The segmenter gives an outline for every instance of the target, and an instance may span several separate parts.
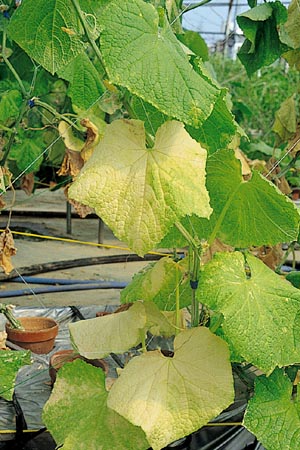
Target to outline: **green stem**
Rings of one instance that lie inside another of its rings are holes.
[[[191,309],[191,327],[195,327],[199,326],[199,303],[196,298],[196,292],[198,285],[199,276],[200,260],[198,252],[194,247],[192,250],[192,255],[193,261],[191,275],[192,298]]]
[[[208,242],[208,244],[210,247],[216,238],[218,232],[222,224],[226,214],[228,210],[232,203],[232,201],[237,192],[240,187],[240,183],[232,192],[228,198],[226,204],[225,204],[221,213],[219,216],[214,228],[210,236]]]
[[[145,331],[146,330],[142,329],[140,331],[140,336],[142,347],[142,352],[145,353],[147,352],[146,344],[145,335]]]
[[[179,284],[179,280],[178,271],[176,267],[176,323],[176,329],[175,334],[177,335],[180,329],[181,322],[180,319],[180,297]]]
[[[199,304],[196,298],[196,293],[199,277],[199,272],[201,256],[202,250],[201,252],[201,247],[190,234],[186,228],[179,222],[176,222],[175,225],[185,238],[188,242],[191,248],[192,255],[192,265],[191,263],[192,268],[190,271],[190,282],[192,290],[191,313],[191,326],[196,328],[199,324]]]
[[[11,72],[14,76],[19,85],[24,98],[28,99],[28,94],[21,79],[16,71],[10,62],[6,55],[6,39],[7,35],[5,30],[3,31],[2,46],[2,57],[5,63]]]
[[[182,11],[182,14],[186,14],[185,13],[195,9],[206,4],[211,2],[213,0],[202,0],[201,2],[191,5],[190,5]]]
[[[79,131],[82,132],[82,129],[81,129],[77,126],[75,122],[74,122],[70,119],[64,115],[59,113],[52,107],[48,104],[41,101],[38,98],[34,97],[33,98],[34,106],[39,106],[45,109],[51,113],[59,120],[64,121],[70,125],[71,126],[75,128]]]
[[[4,314],[7,319],[11,325],[11,327],[15,329],[24,330],[24,328],[20,322],[20,321],[15,318],[11,310],[7,305],[0,303],[0,313]]]
[[[87,38],[95,53],[105,73],[106,73],[105,67],[103,62],[101,53],[92,35],[91,34],[90,29],[87,23],[83,13],[77,0],[71,0],[75,9],[76,9],[78,15],[84,30]],[[103,93],[106,89],[104,85],[100,79],[99,78],[99,82],[103,91]]]

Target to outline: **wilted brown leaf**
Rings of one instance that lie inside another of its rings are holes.
[[[92,154],[94,150],[95,145],[99,142],[99,137],[98,128],[88,119],[82,119],[81,121],[81,125],[83,125],[87,130],[87,135],[86,140],[84,146],[81,151],[81,155],[85,163],[89,159]]]
[[[79,152],[66,149],[66,151],[64,159],[62,163],[61,167],[57,173],[60,176],[66,176],[71,175],[72,177],[76,177],[79,173],[84,164],[84,162]]]
[[[30,172],[32,173],[25,174],[21,179],[20,187],[27,195],[31,195],[33,191],[34,187],[34,172]]]
[[[214,254],[218,252],[223,252],[225,251],[230,252],[234,250],[234,248],[221,242],[219,239],[216,239],[209,248],[204,254],[201,260],[204,263],[206,263],[211,260]]]
[[[262,261],[271,269],[274,271],[281,261],[283,256],[282,245],[280,244],[275,245],[277,246],[271,246],[273,247],[266,246],[258,247],[250,249],[252,254],[259,258]]]
[[[14,241],[13,236],[9,228],[6,228],[0,235],[0,265],[3,269],[6,274],[8,274],[13,270],[13,266],[11,262],[11,257],[15,255],[17,250],[14,245]]]
[[[75,200],[69,198],[68,195],[68,189],[70,185],[67,185],[64,190],[65,196],[66,196],[68,201],[74,208],[76,212],[81,218],[85,218],[88,215],[93,213],[94,211],[94,209],[82,204],[83,203],[78,202]]]
[[[6,344],[7,334],[5,331],[0,331],[0,350],[7,350]]]

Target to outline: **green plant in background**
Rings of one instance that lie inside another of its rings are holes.
[[[69,190],[69,197],[93,208],[115,234],[141,256],[154,248],[189,248],[188,256],[181,261],[166,257],[134,277],[131,285],[122,292],[121,301],[130,305],[127,311],[73,324],[69,328],[73,345],[82,356],[100,358],[139,346],[138,356],[130,360],[109,391],[105,389],[104,374],[80,360],[62,368],[44,412],[44,421],[58,444],[64,448],[139,449],[161,449],[169,443],[199,429],[233,402],[234,392],[231,362],[252,363],[265,374],[258,378],[254,396],[245,417],[245,426],[256,435],[269,450],[295,449],[284,411],[274,416],[274,410],[283,411],[292,393],[292,384],[287,375],[286,366],[297,366],[300,360],[300,292],[248,252],[249,247],[295,241],[298,237],[299,214],[292,202],[258,172],[243,177],[240,163],[232,149],[242,133],[229,108],[228,93],[213,80],[204,62],[208,55],[202,41],[181,29],[179,18],[182,11],[182,1],[105,0],[95,3],[88,0],[37,0],[33,8],[31,0],[23,0],[21,5],[8,4],[0,23],[3,38],[2,55],[5,74],[1,100],[11,112],[2,118],[3,151],[2,164],[11,160],[23,171],[38,160],[36,145],[44,154],[44,148],[38,139],[45,139],[44,132],[52,132],[46,139],[56,145],[58,123],[75,179]],[[248,32],[244,60],[250,74],[292,48],[291,43],[281,42],[278,29],[287,21],[286,9],[278,2],[264,6],[264,24],[277,40],[277,50],[267,47],[267,58],[261,56],[260,37],[261,25],[252,20],[255,8],[241,19]],[[161,348],[149,351],[146,335],[173,337],[173,357],[166,357]],[[205,258],[217,239],[232,247],[231,251],[218,253],[206,264]],[[185,328],[181,312],[185,306],[190,312],[190,327]],[[21,55],[31,68],[24,75],[17,65]],[[34,145],[23,147],[28,132],[35,133]],[[294,417],[297,411],[297,400],[293,400],[288,412]],[[279,423],[280,427],[273,441],[268,432]],[[255,65],[257,51],[259,66]]]

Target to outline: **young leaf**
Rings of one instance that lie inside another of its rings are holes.
[[[146,450],[149,446],[141,429],[132,425],[116,413],[107,407],[107,393],[105,389],[105,376],[101,370],[78,359],[73,362],[65,364],[59,371],[52,393],[43,410],[43,420],[58,445],[63,444],[63,450],[86,450],[88,445],[89,450]]]
[[[132,347],[140,343],[141,336],[140,331],[145,328],[146,322],[146,316],[145,309],[142,303],[138,302],[126,311],[97,318],[69,324],[70,335],[74,346],[81,355],[89,359],[102,358],[108,355],[112,352],[117,353],[123,353]]]
[[[31,351],[20,351],[16,352],[9,350],[1,350],[0,353],[0,396],[6,400],[11,401],[13,395],[16,376],[18,371],[22,366],[31,364]]]
[[[290,450],[299,448],[300,436],[300,403],[298,397],[291,399],[293,387],[287,375],[284,374],[282,370],[276,369],[270,377],[260,376],[257,379],[255,385],[255,396],[249,401],[244,420],[244,425],[248,430],[254,434],[266,449],[275,450]]]
[[[295,135],[297,126],[297,118],[296,109],[295,96],[293,95],[285,100],[281,105],[279,109],[275,114],[275,121],[272,129],[279,137],[280,142],[285,142],[292,138]]]
[[[183,124],[176,121],[167,122],[159,128],[155,138],[154,148],[146,149],[144,123],[134,120],[116,120],[106,128],[105,136],[101,141],[69,191],[70,197],[95,209],[97,214],[104,220],[120,240],[125,240],[136,253],[143,255],[157,244],[167,232],[170,226],[184,215],[193,213],[201,217],[209,217],[211,213],[208,195],[205,185],[205,174],[206,152],[185,130]]]
[[[50,0],[46,2],[43,0],[35,0],[34,7],[30,0],[24,0],[12,16],[8,29],[10,37],[34,59],[52,74],[61,68],[65,67],[71,60],[84,50],[84,45],[81,39],[82,30],[75,10],[71,2],[67,2],[64,0]],[[64,32],[71,29],[72,33]]]
[[[142,427],[153,450],[159,450],[171,442],[196,431],[217,415],[233,401],[233,386],[228,347],[221,339],[215,336],[206,328],[195,328],[181,332],[176,337],[174,343],[174,357],[170,358],[164,356],[158,351],[149,352],[131,360],[112,387],[108,397],[108,406],[120,414],[132,423]]]
[[[171,258],[167,257],[161,259],[157,262],[148,266],[148,267],[134,276],[132,281],[126,288],[121,291],[121,303],[127,303],[134,302],[138,300],[151,301],[155,303],[161,310],[175,310],[176,306],[176,289],[179,288],[180,302],[180,308],[187,306],[191,303],[191,289],[189,284],[187,259],[179,262],[174,262]]]
[[[268,374],[277,366],[281,367],[298,362],[300,358],[300,292],[267,267],[259,259],[247,254],[247,263],[250,269],[251,277],[247,277],[246,273],[244,256],[239,252],[230,253],[216,254],[211,262],[205,265],[201,274],[199,287],[197,291],[199,301],[213,310],[223,314],[224,318],[222,325],[224,333],[229,339],[237,352],[247,361],[252,363]]]
[[[287,11],[280,1],[275,1],[261,4],[244,13],[240,14],[237,18],[238,24],[243,31],[246,38],[241,48],[238,53],[238,56],[244,66],[249,76],[263,66],[270,65],[290,48],[282,41],[280,33],[280,27],[287,19]]]
[[[180,44],[166,21],[163,27],[159,27],[159,15],[152,5],[140,0],[112,0],[101,16],[102,31],[101,36],[101,49],[105,65],[111,81],[115,84],[125,87],[131,92],[154,106],[166,115],[176,118],[185,123],[199,128],[211,113],[215,103],[221,94],[221,91],[194,71]]]
[[[216,238],[229,245],[240,248],[245,248],[250,246],[273,245],[282,242],[288,242],[297,240],[299,224],[299,214],[294,204],[271,183],[257,172],[253,173],[252,177],[249,181],[245,181],[242,176],[240,163],[231,151],[226,150],[214,153],[207,161],[207,186],[213,211],[209,221],[194,217],[184,219],[182,223],[192,233],[196,233],[199,237],[209,239],[210,243]],[[173,229],[169,235],[159,244],[163,247],[168,247],[186,245],[177,231]]]
[[[66,66],[62,68],[58,71],[58,75],[62,78],[70,82],[70,85],[67,92],[71,99],[73,104],[80,109],[86,110],[97,101],[103,92],[102,85],[99,74],[92,62],[90,60],[86,53],[81,53]]]

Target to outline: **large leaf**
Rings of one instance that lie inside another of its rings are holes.
[[[288,18],[285,24],[285,30],[289,37],[291,41],[293,49],[284,54],[283,56],[288,62],[291,66],[295,65],[298,70],[300,69],[300,13],[298,0],[292,0],[288,8]]]
[[[265,372],[270,373],[277,366],[283,366],[295,363],[300,361],[300,292],[289,283],[282,279],[259,260],[253,256],[247,254],[247,263],[250,267],[251,277],[247,276],[244,257],[240,252],[220,253],[215,255],[212,261],[205,266],[201,274],[198,291],[198,300],[224,316],[222,327],[225,335],[227,335],[235,349],[245,360],[251,362]]]
[[[200,126],[209,116],[217,99],[221,95],[221,91],[214,86],[205,78],[196,73],[190,64],[186,55],[167,22],[159,25],[159,16],[153,6],[141,0],[112,0],[101,17],[101,23],[103,27],[101,35],[101,49],[106,68],[112,82],[125,87],[131,92],[154,106],[167,115],[196,127]]]
[[[261,376],[256,380],[254,397],[249,401],[246,413],[244,419],[244,425],[250,431],[255,434],[264,447],[269,450],[295,450],[299,448],[300,436],[300,406],[299,397],[291,398],[293,387],[288,377],[280,369],[276,369],[270,377]]]
[[[226,344],[219,338],[215,336],[206,328],[195,328],[180,333],[174,340],[174,356],[170,358],[164,356],[158,351],[149,352],[137,358],[132,359],[113,386],[108,396],[108,406],[113,409],[134,424],[142,427],[153,450],[159,450],[171,442],[195,431],[204,425],[211,419],[215,417],[233,401],[233,388],[231,368],[229,361],[229,352]]]
[[[18,133],[22,136],[20,142],[14,144],[10,151],[9,156],[9,160],[15,160],[18,168],[21,172],[28,173],[36,171],[39,169],[43,161],[44,146],[40,135],[38,135],[38,132],[35,132],[34,139],[31,137],[26,137],[26,134]]]
[[[74,105],[81,109],[86,110],[97,101],[103,92],[102,85],[99,74],[92,62],[90,60],[86,53],[81,53],[65,67],[61,69],[58,73],[59,76],[70,82],[70,86],[68,90],[68,94],[71,98]]]
[[[174,310],[176,307],[176,300],[177,290],[180,297],[180,308],[187,306],[191,303],[191,289],[189,283],[187,259],[179,262],[174,262],[171,258],[167,257],[161,259],[157,262],[148,266],[147,268],[134,276],[132,281],[125,289],[121,291],[121,303],[135,302],[137,300],[152,301],[162,310]]]
[[[84,45],[81,39],[82,32],[78,18],[72,2],[63,0],[50,0],[46,2],[43,0],[35,0],[34,5],[31,0],[24,0],[21,5],[15,12],[10,22],[8,29],[10,37],[14,40],[34,59],[46,69],[53,74],[58,70],[66,65],[76,56],[84,50]]]
[[[8,350],[0,350],[0,397],[1,397],[11,402],[13,396],[15,381],[17,373],[22,366],[31,364],[31,355],[30,351],[21,351],[15,352]]]
[[[1,94],[0,99],[0,120],[4,125],[8,124],[9,125],[15,121],[19,114],[20,109],[22,102],[22,96],[19,91],[15,89],[11,89]]]
[[[248,11],[237,16],[237,22],[244,33],[246,38],[241,48],[238,53],[239,58],[246,69],[249,76],[263,66],[270,65],[290,48],[281,40],[280,27],[287,19],[287,11],[280,1],[275,1],[262,4],[255,7]]]
[[[59,371],[51,396],[44,408],[43,419],[58,445],[63,444],[63,450],[112,450],[146,450],[148,446],[145,436],[141,429],[132,425],[123,418],[107,407],[107,393],[105,389],[105,378],[102,371],[78,359],[73,362],[65,364]]]
[[[299,223],[299,214],[293,203],[274,186],[257,172],[253,173],[252,177],[249,181],[245,181],[242,176],[240,163],[231,151],[222,151],[214,153],[207,161],[207,186],[213,211],[209,221],[195,217],[183,219],[183,223],[191,233],[196,233],[201,238],[209,239],[211,244],[216,237],[227,244],[240,248],[244,248],[254,245],[258,246],[265,245],[274,245],[281,242],[289,242],[297,239]],[[175,228],[159,245],[163,247],[180,246],[185,244]]]
[[[72,341],[76,349],[79,353],[87,358],[92,359],[105,357],[112,352],[117,353],[122,353],[141,342],[141,331],[146,327],[146,316],[145,309],[142,303],[138,302],[132,306],[129,310],[115,314],[112,314],[97,318],[73,323],[69,324],[69,328]]]
[[[208,195],[205,185],[205,174],[206,152],[185,130],[183,125],[176,121],[170,121],[161,126],[157,132],[153,149],[147,149],[145,145],[145,133],[142,121],[116,120],[106,128],[105,136],[95,149],[93,154],[79,176],[69,190],[70,197],[95,209],[97,214],[104,220],[120,240],[125,240],[136,253],[142,255],[153,248],[163,237],[171,226],[184,215],[193,213],[201,217],[209,217],[211,213]]]

